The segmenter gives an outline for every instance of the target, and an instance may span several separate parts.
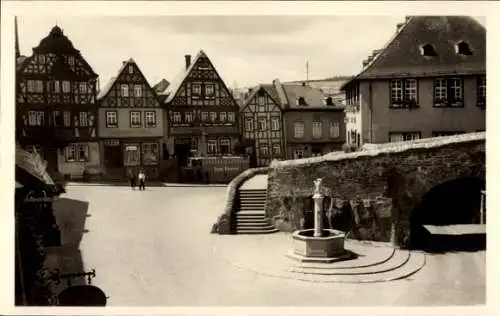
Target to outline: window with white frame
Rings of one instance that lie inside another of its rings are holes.
[[[432,133],[432,137],[436,137],[449,136],[463,134],[466,132],[460,131],[433,131]]]
[[[228,122],[235,122],[235,113],[233,112],[228,112],[227,114]]]
[[[129,88],[128,84],[121,84],[121,96],[124,97],[128,97],[129,95]]]
[[[214,89],[214,85],[212,84],[206,84],[205,87],[205,96],[208,97],[213,97],[215,93]]]
[[[258,97],[258,104],[262,106],[266,104],[266,99],[265,95],[262,95]]]
[[[133,74],[134,70],[132,65],[130,65],[129,64],[128,69],[129,74]]]
[[[199,97],[201,94],[201,85],[199,84],[193,84],[192,87],[192,95],[195,97]]]
[[[55,109],[52,113],[52,122],[54,127],[57,127],[61,125],[61,115],[60,111],[56,110]]]
[[[389,133],[389,141],[392,142],[408,141],[420,139],[420,132],[397,132],[395,133]]]
[[[85,82],[80,82],[79,87],[79,92],[83,94],[87,93],[87,83]]]
[[[453,103],[462,101],[463,88],[462,83],[462,79],[460,78],[453,78],[448,80],[450,80],[450,87],[451,91],[450,92],[452,100],[451,100]]]
[[[181,113],[179,112],[173,112],[172,115],[172,121],[175,123],[180,123],[182,120]]]
[[[219,114],[219,118],[221,122],[226,122],[227,118],[227,113],[225,112],[220,112]]]
[[[65,93],[70,93],[71,91],[71,85],[70,81],[68,81],[64,80],[63,82],[62,80],[62,92]]]
[[[134,86],[134,93],[135,97],[142,97],[142,85],[138,84],[137,84],[135,85]]]
[[[118,127],[117,112],[118,111],[106,111],[106,127],[109,128],[114,128]]]
[[[304,122],[295,122],[294,125],[294,137],[297,138],[302,138],[304,137],[304,133],[305,127]]]
[[[65,156],[66,162],[73,162],[77,160],[76,149],[74,145],[70,145],[65,148]]]
[[[38,93],[43,93],[43,81],[41,80],[36,80],[35,83],[35,91]]]
[[[185,118],[185,122],[188,123],[192,123],[193,121],[193,112],[185,112],[184,114]]]
[[[434,107],[459,106],[463,106],[463,82],[461,78],[436,78],[434,81]]]
[[[71,125],[71,113],[68,111],[64,111],[63,116],[64,126],[66,127],[70,127]]]
[[[85,144],[78,144],[76,145],[78,161],[82,162],[86,162],[89,161],[89,145]]]
[[[272,119],[271,117],[271,121],[272,129],[273,131],[277,131],[280,130],[280,122],[279,118],[273,117]]]
[[[124,147],[124,165],[127,166],[138,166],[140,163],[140,151],[139,144],[125,144]]]
[[[314,121],[312,124],[312,134],[313,138],[322,138],[323,136],[323,131],[322,122],[320,121]]]
[[[223,138],[225,139],[220,139],[220,153],[224,155],[230,154],[231,150],[231,144],[230,139]]]
[[[254,128],[253,123],[253,118],[247,117],[245,120],[245,130],[248,131],[253,131]]]
[[[391,81],[391,107],[408,107],[410,102],[417,102],[418,91],[417,87],[419,82],[415,79],[395,79]]]
[[[146,111],[145,114],[145,126],[148,127],[153,128],[151,127],[156,127],[157,124],[156,119],[156,112],[154,111]]]
[[[259,118],[258,121],[258,130],[261,131],[266,131],[267,129],[267,120],[264,118]]]
[[[44,122],[44,112],[42,111],[28,111],[28,125],[31,126],[43,126]]]
[[[281,146],[278,144],[273,144],[273,155],[278,156],[281,154]]]
[[[58,80],[55,80],[53,83],[53,92],[59,93],[60,91],[60,85]]]
[[[141,127],[141,112],[139,111],[130,111],[130,127],[133,128],[137,128]]]
[[[340,122],[337,120],[333,120],[329,122],[329,137],[332,138],[339,138],[340,136]]]
[[[268,145],[264,143],[265,144],[260,143],[262,144],[259,144],[260,157],[268,157],[269,155],[269,150]]]
[[[70,66],[74,66],[75,61],[74,56],[68,56],[68,63]]]
[[[143,143],[142,146],[142,152],[143,162],[146,166],[147,165],[157,164],[159,160],[159,152],[158,143]]]
[[[85,127],[88,126],[88,113],[86,112],[79,112],[79,119],[80,125],[81,127]]]
[[[201,112],[201,121],[206,122],[208,119],[208,112]]]
[[[207,143],[207,149],[208,153],[212,153],[210,154],[216,153],[217,141],[215,140],[208,140]]]
[[[33,80],[27,80],[27,91],[30,92],[35,92],[35,81]]]
[[[211,122],[215,122],[217,118],[217,112],[210,112],[210,120]]]
[[[480,106],[484,106],[486,102],[486,76],[482,76],[477,78],[477,105]]]

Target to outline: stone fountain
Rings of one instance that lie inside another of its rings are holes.
[[[314,181],[315,188],[313,197],[314,203],[314,229],[309,229],[297,230],[292,234],[293,244],[294,248],[288,253],[288,256],[302,262],[308,262],[331,263],[337,261],[349,259],[352,255],[344,249],[345,232],[332,229],[327,229],[323,228],[323,204],[324,196],[321,192],[321,187],[322,179],[320,177]]]

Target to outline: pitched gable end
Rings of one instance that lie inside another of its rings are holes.
[[[201,50],[190,64],[184,68],[164,92],[169,96],[165,100],[165,104],[178,105],[187,105],[189,100],[189,104],[194,105],[215,105],[215,102],[219,102],[219,105],[224,106],[239,107],[233,96],[220,76],[208,56]],[[204,89],[200,89],[203,84]],[[190,58],[185,59],[190,61]]]

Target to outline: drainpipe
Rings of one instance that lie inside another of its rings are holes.
[[[373,143],[373,94],[372,81],[370,81],[369,84],[369,100],[370,118],[370,133],[369,137],[370,139],[370,143]]]

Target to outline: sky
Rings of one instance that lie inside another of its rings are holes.
[[[355,75],[361,70],[362,62],[374,49],[382,48],[396,31],[396,24],[404,21],[404,16],[259,16],[148,16],[140,17],[110,16],[80,17],[48,16],[19,16],[18,17],[19,38],[21,53],[30,56],[32,51],[57,23],[99,76],[101,88],[116,74],[123,61],[133,57],[152,86],[163,78],[172,81],[184,67],[184,55],[189,54],[194,57],[202,48],[212,61],[221,77],[230,88],[250,87],[260,83],[268,83],[277,78],[283,81],[306,80],[306,61],[309,65],[309,79],[318,79],[340,75]],[[475,17],[484,26],[486,17]]]

